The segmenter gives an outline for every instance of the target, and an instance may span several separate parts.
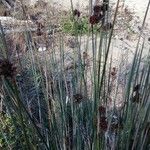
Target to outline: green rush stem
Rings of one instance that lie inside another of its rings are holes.
[[[107,62],[109,52],[110,48],[110,46],[112,38],[114,26],[115,24],[118,11],[119,5],[120,0],[118,0],[117,3],[115,13],[112,27],[109,39],[108,44],[108,45],[105,58],[104,64],[102,72],[102,76],[100,84],[100,93],[99,98],[100,100],[102,85],[103,85],[103,81],[105,73]]]

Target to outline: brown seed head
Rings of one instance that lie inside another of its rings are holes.
[[[106,117],[100,117],[100,122],[99,126],[100,124],[100,129],[104,131],[106,131],[108,127],[108,123],[106,119]]]
[[[91,25],[98,24],[102,18],[101,14],[99,15],[95,15],[95,14],[91,16],[90,15],[89,23],[90,21]]]

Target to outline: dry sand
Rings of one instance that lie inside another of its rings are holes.
[[[121,32],[123,33],[118,33],[118,34],[112,41],[112,46],[111,48],[113,52],[114,58],[115,59],[118,61],[119,56],[126,52],[127,51],[128,54],[126,54],[129,60],[131,61],[133,57],[135,50],[138,38],[134,38],[130,35],[131,34],[127,35],[126,31]],[[149,0],[120,0],[120,4],[123,4],[124,2],[124,7],[127,7],[130,11],[135,13],[133,16],[133,26],[132,23],[130,24],[133,30],[137,33],[137,37],[140,32],[139,28],[141,28],[144,16]],[[149,44],[148,40],[147,40],[150,35],[150,10],[149,10],[146,21],[146,26],[145,24],[146,30],[145,28],[143,36],[146,40],[146,45],[144,49],[144,54],[146,55],[148,50]],[[78,9],[83,10],[88,6],[89,6],[89,0],[72,0],[73,4],[73,7]],[[58,0],[52,0],[52,2],[56,5],[58,5],[62,6],[63,9],[70,9],[71,7],[71,0],[66,0],[62,1]],[[110,2],[115,8],[117,0],[110,0]],[[91,49],[91,40],[87,43],[89,43],[89,49]],[[84,41],[81,47],[83,50],[85,44]],[[120,38],[124,38],[124,40],[123,41],[119,40]],[[126,36],[128,36],[131,38],[127,39],[126,40]],[[93,5],[95,2],[96,1],[93,1]],[[85,40],[86,42],[86,39],[83,39],[83,41]],[[91,52],[90,50],[89,52]],[[139,23],[136,23],[137,22]]]

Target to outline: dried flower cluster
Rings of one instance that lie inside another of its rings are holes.
[[[100,15],[96,16],[98,15],[94,15],[90,16],[90,22],[92,25],[97,24],[99,23],[102,18],[102,17],[101,13]]]
[[[106,115],[106,108],[104,106],[100,106],[99,108],[100,120],[99,126],[101,130],[105,132],[106,130],[107,132],[108,127],[108,123]],[[122,122],[121,124],[120,120],[116,122],[111,121],[110,128],[110,130],[114,132],[115,131],[118,129],[122,129],[123,127]]]
[[[106,131],[108,127],[108,122],[106,117],[100,117],[100,122],[99,126],[100,124],[100,129],[104,131]]]

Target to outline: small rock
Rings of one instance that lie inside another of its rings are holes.
[[[39,47],[38,50],[40,52],[46,51],[46,47]]]

